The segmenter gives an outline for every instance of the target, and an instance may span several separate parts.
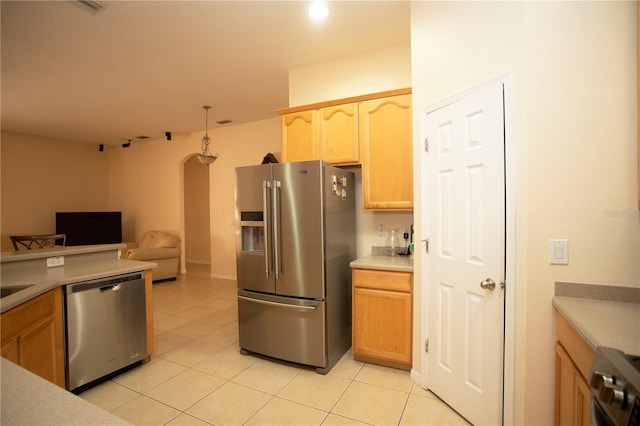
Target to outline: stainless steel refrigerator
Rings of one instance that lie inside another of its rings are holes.
[[[355,217],[354,176],[352,172],[332,167],[320,161],[269,164],[236,168],[236,233],[239,341],[241,354],[256,353],[279,359],[315,367],[318,373],[326,374],[348,349],[351,345],[351,273],[349,264],[355,257]]]

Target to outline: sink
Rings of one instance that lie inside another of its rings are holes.
[[[4,298],[5,297],[33,286],[34,285],[11,285],[7,286],[4,286],[0,287],[0,298]]]

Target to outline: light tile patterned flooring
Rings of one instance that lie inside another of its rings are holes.
[[[408,372],[355,361],[349,350],[327,375],[316,374],[313,369],[250,355],[245,357],[239,353],[237,322],[236,282],[210,278],[208,266],[189,264],[187,274],[179,275],[177,281],[154,283],[154,304],[155,352],[150,362],[128,371],[82,393],[81,397],[136,425],[390,425],[452,425],[467,424],[464,419],[428,391],[422,389],[411,381]]]

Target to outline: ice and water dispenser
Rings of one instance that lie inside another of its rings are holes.
[[[263,212],[241,212],[241,231],[242,251],[259,251],[263,252],[265,248]]]

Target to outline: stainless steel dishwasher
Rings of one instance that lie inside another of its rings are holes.
[[[74,390],[142,360],[147,357],[145,294],[144,272],[137,272],[76,283],[67,285],[65,293],[66,311],[67,365],[67,386],[69,390]]]

